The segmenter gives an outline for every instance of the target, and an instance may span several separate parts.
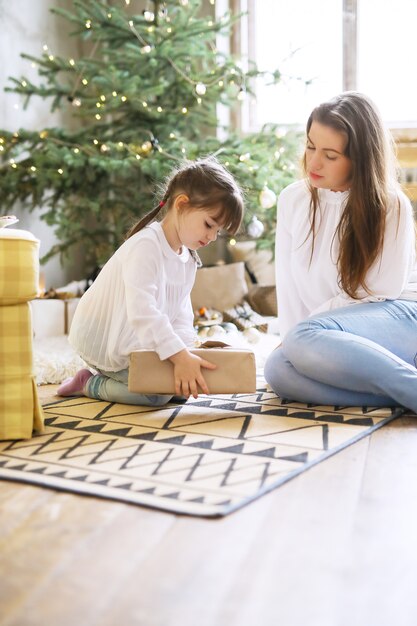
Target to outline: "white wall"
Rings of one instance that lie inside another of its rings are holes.
[[[46,127],[59,126],[70,123],[65,111],[50,113],[50,102],[34,97],[26,110],[23,110],[23,98],[16,94],[3,93],[4,86],[11,85],[7,77],[21,78],[24,74],[35,83],[40,83],[37,72],[30,62],[20,57],[22,52],[38,57],[42,54],[45,43],[53,54],[65,55],[68,57],[77,56],[76,47],[78,43],[75,38],[68,37],[68,28],[65,20],[49,12],[49,8],[71,6],[71,0],[0,0],[0,22],[1,26],[0,49],[0,89],[2,93],[0,100],[0,128],[15,131],[21,128],[32,130],[41,130]],[[20,218],[17,227],[29,230],[41,240],[41,255],[45,254],[56,241],[52,229],[40,220],[41,209],[32,213],[17,205],[12,211]],[[70,265],[62,269],[59,258],[54,258],[41,269],[45,274],[46,288],[62,286],[73,278],[82,278],[82,272],[79,266]]]

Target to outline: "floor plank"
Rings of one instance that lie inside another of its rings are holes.
[[[380,611],[378,626],[389,626],[393,624],[417,624],[417,618],[417,449],[417,418],[403,418],[391,427],[381,431],[378,436],[371,439],[369,452],[354,526],[343,574],[344,583],[351,591],[351,596],[354,600],[349,609],[354,623],[355,617],[360,615],[364,623],[370,623],[374,610]],[[345,596],[340,611],[346,610],[347,600]],[[349,622],[344,619],[343,626]]]
[[[6,481],[0,482],[1,523],[0,552],[0,585],[1,626],[111,626],[115,624],[147,626],[309,626],[413,626],[417,623],[417,419],[405,416],[344,450],[253,503],[225,518],[208,520],[175,515],[126,504],[63,493]],[[53,390],[40,388],[45,402]]]
[[[135,507],[118,503],[102,501],[95,501],[98,510],[94,515],[94,527],[83,531],[71,547],[63,550],[60,557],[46,574],[43,567],[43,577],[34,588],[30,590],[20,607],[6,623],[11,626],[40,626],[45,624],[67,626],[91,625],[95,623],[102,623],[102,615],[119,602],[119,597],[123,592],[124,586],[130,583],[132,573],[154,548],[170,526],[175,523],[175,517],[147,510],[138,511]],[[83,504],[81,516],[92,519]],[[123,618],[120,623],[125,624]]]

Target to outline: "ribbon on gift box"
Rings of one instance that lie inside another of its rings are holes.
[[[222,312],[225,321],[234,323],[239,330],[243,330],[254,327],[263,332],[267,332],[268,328],[268,324],[265,322],[264,318],[253,310],[248,303],[244,302]]]

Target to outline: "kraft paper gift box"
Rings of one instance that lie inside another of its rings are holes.
[[[70,329],[76,308],[80,300],[79,296],[72,298],[40,298],[31,301],[34,338],[41,339],[48,337],[55,337],[69,334]]]
[[[202,358],[217,365],[217,370],[211,370],[202,368],[202,372],[211,394],[221,394],[252,393],[256,391],[256,366],[254,353],[250,350],[234,348],[218,342],[206,342],[205,346],[190,351]],[[140,350],[133,352],[130,356],[130,361],[128,387],[131,392],[146,394],[175,394],[174,373],[174,366],[169,359],[161,361],[157,353],[153,351]]]

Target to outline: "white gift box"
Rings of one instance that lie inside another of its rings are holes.
[[[47,337],[56,337],[68,334],[79,298],[63,299],[55,299],[40,298],[31,301],[33,332],[35,339],[41,339]]]
[[[64,300],[54,299],[35,299],[30,302],[32,310],[33,335],[37,339],[54,336],[65,335],[65,304]]]
[[[69,333],[76,308],[80,299],[78,296],[77,298],[73,298],[65,300],[65,313],[66,317],[65,322],[65,333],[69,335]]]

